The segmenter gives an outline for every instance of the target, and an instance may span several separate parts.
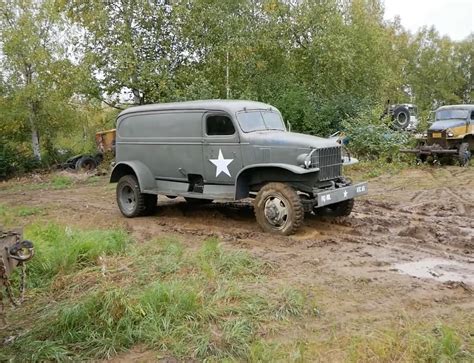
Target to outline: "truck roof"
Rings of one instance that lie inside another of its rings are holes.
[[[252,110],[253,109],[268,109],[274,111],[278,111],[276,108],[268,104],[254,101],[242,100],[228,100],[217,99],[213,100],[203,100],[167,103],[151,104],[131,107],[121,112],[118,117],[133,113],[153,111],[178,110],[205,110],[224,111],[231,114],[246,109]]]
[[[439,107],[436,111],[450,109],[457,109],[470,110],[474,110],[474,104],[459,104],[457,105],[448,105]]]

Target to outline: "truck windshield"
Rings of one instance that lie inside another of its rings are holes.
[[[448,109],[444,110],[441,110],[437,112],[436,113],[436,120],[458,119],[466,119],[468,115],[468,110],[456,109]]]
[[[237,114],[238,121],[241,127],[244,132],[249,132],[267,130],[278,130],[285,131],[285,127],[282,119],[279,113],[270,111],[245,111]]]

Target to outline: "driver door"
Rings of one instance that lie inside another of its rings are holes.
[[[239,135],[236,126],[228,114],[221,112],[208,112],[203,115],[203,148],[204,170],[204,184],[224,184],[233,185],[237,174],[242,168],[242,159]]]

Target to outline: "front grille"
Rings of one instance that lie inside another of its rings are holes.
[[[446,132],[445,130],[439,131],[429,130],[428,133],[427,141],[429,145],[437,144],[443,147],[447,147]],[[441,137],[433,137],[433,134],[441,134]]]
[[[320,168],[319,176],[319,180],[322,181],[334,179],[342,175],[342,151],[341,147],[331,147],[327,148],[322,148],[315,151],[312,156],[312,167],[316,167]]]

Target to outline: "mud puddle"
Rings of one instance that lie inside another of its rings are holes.
[[[471,265],[451,260],[435,258],[428,258],[411,262],[394,264],[394,266],[400,273],[419,278],[427,278],[436,280],[442,282],[446,282],[451,281],[474,285],[474,265]]]

